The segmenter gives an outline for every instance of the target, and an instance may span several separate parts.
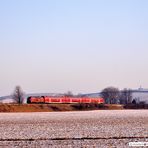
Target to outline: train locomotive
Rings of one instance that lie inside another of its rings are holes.
[[[59,103],[65,103],[63,104],[68,103],[66,104],[73,103],[95,103],[102,104],[104,103],[104,99],[103,98],[99,98],[85,97],[54,97],[44,96],[38,97],[40,96],[34,97],[36,96],[31,96],[27,98],[27,103],[30,104],[37,104],[35,103],[42,104],[48,104],[53,103],[57,103],[61,104]]]

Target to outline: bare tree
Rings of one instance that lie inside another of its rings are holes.
[[[121,91],[120,100],[121,104],[128,104],[132,103],[132,91],[130,89],[126,89],[125,87],[125,89]]]
[[[104,98],[105,102],[105,103],[110,104],[114,104],[118,103],[119,99],[118,101],[119,97],[119,89],[114,87],[106,87],[108,88],[103,89],[101,93],[101,96]]]
[[[13,100],[17,103],[20,104],[22,104],[24,100],[24,94],[20,86],[16,86],[14,91],[12,95]]]
[[[74,96],[72,92],[70,91],[69,91],[63,95],[66,97],[70,97]]]

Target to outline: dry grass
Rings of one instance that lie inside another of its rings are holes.
[[[45,112],[60,111],[66,111],[73,110],[71,106],[68,104],[24,104],[20,105],[16,104],[0,104],[0,112]]]
[[[117,110],[124,109],[123,105],[117,104],[105,104],[104,107],[104,109],[115,110]]]
[[[20,105],[16,104],[0,104],[0,112],[45,112],[62,111],[74,111],[85,110],[89,110],[106,109],[122,109],[124,108],[120,105],[106,105],[90,104],[24,104]]]

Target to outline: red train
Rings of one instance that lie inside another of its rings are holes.
[[[41,103],[96,103],[100,104],[104,103],[104,99],[102,98],[97,98],[81,97],[51,97],[47,96],[37,97],[31,96],[27,98],[27,102],[28,104]]]

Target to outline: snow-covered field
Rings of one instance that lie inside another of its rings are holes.
[[[35,113],[0,113],[0,147],[61,147],[115,147],[113,146],[120,147],[128,147],[128,143],[131,141],[148,141],[148,110],[100,110],[96,111],[67,112]]]

